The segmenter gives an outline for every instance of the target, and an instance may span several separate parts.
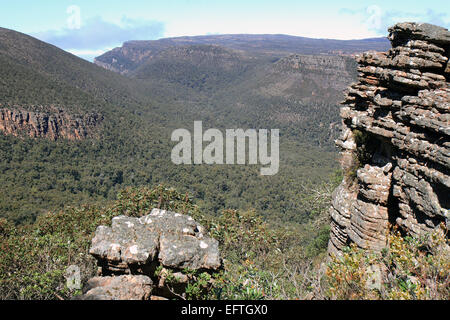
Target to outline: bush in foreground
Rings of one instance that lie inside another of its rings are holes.
[[[224,261],[224,269],[212,275],[189,273],[189,283],[182,298],[193,299],[389,299],[450,299],[449,282],[450,259],[446,235],[439,231],[423,238],[403,237],[397,232],[390,234],[388,247],[380,253],[372,253],[353,247],[347,248],[341,258],[333,258],[328,265],[324,265],[329,232],[326,207],[332,188],[327,187],[317,193],[318,201],[311,201],[311,212],[315,212],[311,220],[304,224],[275,225],[267,222],[254,211],[225,210],[217,217],[202,215],[189,196],[163,186],[152,187],[128,188],[119,193],[117,200],[105,207],[89,206],[68,209],[43,215],[32,225],[16,227],[4,219],[0,219],[0,299],[69,299],[81,293],[81,290],[70,290],[66,285],[66,270],[71,265],[76,265],[80,268],[83,284],[96,273],[96,262],[88,253],[92,237],[98,225],[109,225],[113,217],[123,215],[138,217],[148,214],[152,208],[160,208],[190,215],[208,229],[211,236],[218,240]],[[168,274],[165,281],[176,281]]]
[[[419,238],[411,237],[402,237],[399,231],[394,231],[389,234],[387,247],[379,253],[370,253],[352,246],[344,250],[342,257],[334,257],[328,266],[326,277],[328,285],[328,297],[334,299],[383,299],[406,300],[450,300],[450,253],[448,239],[443,226],[441,229]]]

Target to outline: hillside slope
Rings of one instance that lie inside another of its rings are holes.
[[[14,31],[2,29],[0,60],[0,90],[2,94],[2,121],[7,121],[0,129],[4,134],[0,134],[0,215],[18,223],[28,223],[47,211],[88,203],[103,202],[116,197],[117,191],[127,186],[149,186],[163,183],[193,195],[203,211],[215,215],[225,208],[257,209],[268,219],[275,221],[305,221],[312,213],[305,201],[308,195],[304,190],[325,180],[333,171],[335,153],[315,146],[310,137],[286,136],[284,127],[280,127],[283,133],[280,148],[280,171],[276,176],[264,177],[259,174],[260,166],[226,166],[222,165],[200,166],[177,166],[170,161],[171,150],[175,143],[170,141],[171,133],[176,128],[192,129],[194,120],[202,120],[205,128],[275,127],[267,112],[262,114],[248,103],[240,114],[231,110],[227,99],[236,93],[247,94],[239,88],[254,76],[265,74],[265,69],[274,63],[260,58],[250,67],[247,57],[234,50],[208,46],[198,47],[195,54],[182,59],[190,49],[167,49],[176,59],[161,58],[161,66],[174,64],[186,68],[184,73],[171,73],[159,68],[154,68],[157,72],[143,73],[145,79],[128,78],[104,69],[78,58],[55,47]],[[191,75],[189,70],[200,66],[212,76],[206,86],[192,86],[195,73]],[[90,131],[91,115],[99,115],[99,123]],[[236,96],[236,102],[247,103],[247,96]],[[212,54],[210,62],[203,58]],[[230,73],[223,79],[222,71]]]
[[[232,126],[259,128],[278,127],[284,129],[284,133],[314,145],[326,146],[331,150],[333,140],[336,136],[338,117],[338,103],[342,98],[342,90],[356,78],[355,63],[351,56],[324,54],[318,54],[323,51],[331,52],[333,41],[325,41],[327,46],[314,45],[310,49],[317,54],[288,54],[279,49],[309,51],[295,43],[282,46],[277,42],[286,38],[274,37],[276,41],[272,40],[262,41],[266,37],[218,37],[197,37],[189,38],[190,42],[212,42],[220,38],[220,45],[200,44],[185,45],[186,38],[166,39],[151,42],[133,42],[125,43],[122,49],[116,49],[96,59],[96,63],[106,68],[120,72],[116,67],[103,63],[105,56],[114,57],[114,61],[135,61],[131,68],[121,72],[132,78],[142,80],[150,86],[156,94],[164,92],[165,97],[174,97],[181,102],[176,110],[183,110],[184,119],[207,119],[211,126],[224,128]],[[351,50],[361,50],[366,46],[364,41],[357,42],[360,46],[352,43]],[[384,46],[384,41],[374,40],[375,46]],[[350,45],[345,42],[345,49]],[[272,45],[272,50],[265,50]]]
[[[96,103],[130,104],[144,101],[144,88],[137,82],[120,76],[115,73],[107,71],[56,47],[24,34],[11,30],[0,28],[0,55],[2,87],[0,98],[0,103],[42,104],[53,103],[61,103],[68,107],[78,107],[90,110],[93,101],[87,102],[87,95],[94,99]]]

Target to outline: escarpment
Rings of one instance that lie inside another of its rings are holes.
[[[358,57],[359,81],[349,86],[341,109],[342,131],[336,143],[341,150],[341,166],[344,172],[343,183],[334,191],[331,210],[331,237],[328,248],[329,254],[338,254],[343,248],[353,242],[360,248],[379,250],[386,246],[386,236],[391,224],[397,226],[404,234],[419,236],[442,226],[448,230],[450,215],[450,111],[449,85],[450,71],[449,57],[450,45],[450,32],[446,29],[429,24],[399,23],[389,29],[389,39],[393,47],[387,52],[367,52]]]
[[[356,78],[355,61],[350,57],[339,55],[303,55],[295,54],[281,59],[274,64],[272,72],[279,72],[283,74],[283,78],[287,80],[294,78],[296,82],[301,82],[309,80],[321,87],[326,88],[330,93],[334,90],[341,92],[352,81]]]
[[[80,140],[91,137],[95,134],[96,129],[103,119],[103,116],[95,112],[82,115],[73,115],[66,112],[62,109],[51,107],[51,108],[37,107],[29,108],[5,107],[0,106],[0,130],[5,134],[10,134],[15,136],[24,135],[33,138],[46,138],[52,140],[62,139],[73,140]]]

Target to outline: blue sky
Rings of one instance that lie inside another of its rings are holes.
[[[0,0],[0,26],[29,34],[89,60],[129,40],[146,40],[177,36],[234,33],[253,33],[286,34],[318,38],[351,39],[385,36],[388,26],[401,21],[416,21],[436,24],[450,28],[450,1],[446,0],[410,1],[400,0],[378,1],[363,1],[343,0],[339,1],[265,0],[217,0],[130,0],[126,1],[102,0]]]

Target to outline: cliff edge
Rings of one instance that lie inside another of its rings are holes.
[[[329,254],[339,254],[344,247],[352,243],[363,249],[380,250],[386,246],[388,232],[391,225],[396,226],[406,235],[418,236],[444,226],[443,231],[450,228],[450,140],[450,109],[449,88],[450,68],[449,60],[450,42],[450,32],[446,29],[428,23],[398,23],[389,29],[389,39],[393,47],[387,52],[366,52],[357,58],[359,75],[358,82],[350,85],[341,109],[342,129],[336,144],[341,150],[341,166],[344,172],[344,178],[340,186],[334,191],[331,210],[331,237],[328,248]]]

